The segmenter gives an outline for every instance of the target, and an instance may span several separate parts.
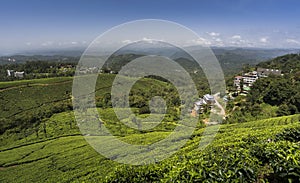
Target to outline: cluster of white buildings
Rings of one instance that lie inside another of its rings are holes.
[[[88,74],[97,73],[98,72],[98,68],[96,67],[88,67],[90,68],[86,67],[81,67],[83,68],[80,68],[78,72],[80,73],[78,74]]]
[[[213,96],[209,94],[206,94],[202,97],[204,98],[200,98],[194,103],[194,107],[192,113],[196,113],[194,114],[195,116],[196,114],[197,113],[202,113],[205,105],[207,105],[211,106],[215,104],[216,102],[214,96]]]
[[[267,77],[272,74],[273,75],[282,75],[281,72],[281,70],[275,69],[271,69],[259,68],[255,71],[250,72],[246,73],[245,73],[241,76],[236,76],[234,79],[234,85],[237,89],[237,91],[241,91],[241,89],[243,89],[243,92],[247,93],[247,92],[256,80],[263,77]],[[240,84],[243,83],[243,86]],[[240,88],[242,87],[244,88]]]
[[[21,78],[19,79],[24,78],[25,71],[24,73],[24,71],[20,72],[12,70],[7,70],[7,76],[10,77]]]
[[[100,74],[105,73],[112,74],[116,74],[119,72],[115,71],[114,71],[110,69],[106,70],[100,69],[100,70],[96,67],[82,67],[84,68],[80,68],[79,73],[82,74],[89,74],[98,73],[98,70]]]

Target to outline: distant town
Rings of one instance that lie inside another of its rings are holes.
[[[234,77],[234,85],[236,88],[237,93],[243,94],[247,94],[251,88],[251,87],[255,81],[256,81],[260,78],[268,77],[270,75],[274,75],[279,76],[284,75],[280,72],[282,71],[277,69],[261,68],[257,68],[257,70],[255,71],[248,72]]]

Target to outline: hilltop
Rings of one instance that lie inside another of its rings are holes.
[[[291,73],[295,73],[299,71],[300,71],[300,55],[298,54],[287,54],[289,55],[285,55],[263,62],[262,62],[257,65],[258,67],[262,67],[278,69],[282,70],[285,74]]]
[[[271,117],[288,115],[293,114],[298,114],[300,110],[300,72],[300,56],[297,54],[290,54],[282,56],[263,62],[259,63],[256,67],[248,68],[247,71],[251,70],[255,70],[255,68],[261,68],[278,69],[282,71],[282,75],[269,75],[268,77],[260,78],[254,83],[249,92],[246,96],[240,96],[235,100],[230,102],[227,109],[229,114],[227,122],[232,123],[259,119],[263,119]]]

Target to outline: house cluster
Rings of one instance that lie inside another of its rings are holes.
[[[97,73],[98,72],[98,68],[96,67],[83,67],[79,69],[79,74],[88,74]]]
[[[204,109],[205,104],[206,105],[209,105],[210,107],[216,103],[214,96],[213,96],[209,94],[205,94],[202,98],[200,98],[194,103],[194,107],[192,111],[192,116],[194,116],[198,113],[202,113]]]
[[[61,66],[60,66],[59,70],[63,71],[61,72],[66,72],[71,71],[76,67],[72,65],[63,65]],[[53,66],[50,66],[50,68],[53,68]]]
[[[24,71],[20,72],[12,70],[7,70],[7,76],[10,77],[21,78],[19,79],[24,78],[25,71],[24,73]]]
[[[258,70],[246,73],[245,73],[241,76],[236,76],[234,79],[234,85],[237,89],[238,93],[239,92],[247,93],[250,89],[250,88],[256,80],[260,78],[267,77],[270,75],[282,75],[281,72],[281,70],[275,69],[268,69],[262,68],[258,68],[256,69]]]
[[[110,68],[106,69],[100,69],[100,71],[98,67],[82,67],[81,69],[80,67],[79,73],[82,74],[89,74],[98,73],[98,70],[100,74],[106,73],[111,74],[116,74],[119,72],[111,70]]]

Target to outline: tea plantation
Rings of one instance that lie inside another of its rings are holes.
[[[97,138],[94,134],[89,134],[84,137],[80,132],[72,111],[71,98],[71,88],[72,82],[71,78],[25,81],[19,81],[6,84],[0,82],[1,114],[0,156],[0,182],[300,182],[300,114],[241,123],[221,125],[213,141],[203,151],[199,146],[201,139],[213,135],[203,132],[216,127],[211,125],[204,128],[203,123],[198,125],[191,137],[179,138],[174,141],[187,140],[186,145],[169,158],[153,164],[137,166],[120,164],[103,156],[96,151],[86,142],[85,138]],[[161,124],[150,130],[139,131],[125,126],[119,121],[110,105],[104,97],[110,90],[110,83],[114,79],[114,75],[103,75],[105,82],[98,83],[96,87],[96,101],[101,119],[110,132],[121,140],[131,144],[150,144],[166,138],[178,124],[174,112],[179,107],[170,102],[172,110],[164,118]],[[151,98],[151,93],[168,94],[172,92],[176,93],[169,84],[164,82],[145,78],[137,83],[132,91],[138,96],[143,89],[145,98]],[[146,99],[136,97],[131,104],[132,111],[142,118],[148,116],[135,105],[140,104],[139,100]],[[168,96],[164,96],[169,101]]]
[[[271,182],[275,180],[282,182],[295,182],[299,181],[300,146],[299,141],[300,132],[299,115],[275,118],[259,121],[228,125],[222,125],[212,144],[202,151],[199,148],[199,142],[204,129],[200,128],[196,130],[192,137],[183,148],[170,158],[156,164],[141,166],[122,165],[104,157],[93,149],[84,139],[79,132],[74,122],[74,117],[71,112],[64,112],[55,115],[44,121],[47,125],[47,136],[37,138],[34,134],[1,147],[0,156],[1,176],[1,182],[107,182],[229,182]],[[118,138],[127,142],[152,143],[166,137],[170,132],[162,131],[142,134],[131,134]]]

